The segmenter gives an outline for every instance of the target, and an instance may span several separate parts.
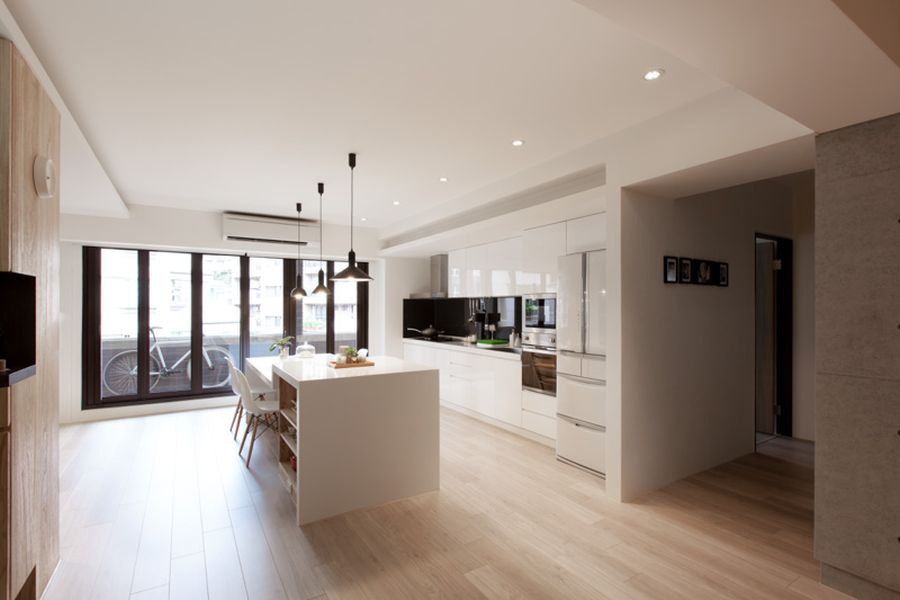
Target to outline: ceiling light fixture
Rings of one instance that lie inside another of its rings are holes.
[[[395,200],[394,202],[393,200],[393,205],[396,206],[400,205],[400,201]]]
[[[446,177],[440,177],[439,180],[440,182],[444,183],[448,181],[448,178]]]
[[[351,152],[348,156],[348,164],[350,168],[350,249],[348,253],[348,266],[344,269],[332,277],[332,281],[357,281],[368,282],[373,280],[371,276],[356,265],[356,256],[353,247],[353,224],[354,220],[353,216],[354,204],[354,171],[356,164],[356,154]]]
[[[367,220],[367,218],[365,217],[361,217],[361,221],[363,222],[366,222]]]
[[[301,266],[301,248],[302,244],[301,239],[301,219],[302,203],[296,203],[297,217],[297,226],[298,230],[297,239],[297,267]],[[306,292],[302,286],[302,273],[298,273],[296,276],[296,285],[291,291],[291,296],[298,301],[307,296]]]
[[[326,295],[331,292],[325,284],[325,274],[323,268],[324,264],[323,259],[323,205],[324,183],[320,182],[317,187],[320,200],[320,210],[319,214],[320,232],[320,238],[319,242],[320,252],[320,268],[318,272],[318,284],[311,294],[320,295]]]
[[[648,71],[643,75],[643,79],[647,81],[653,81],[658,79],[664,75],[666,70],[659,68],[657,69],[653,69]]]
[[[524,141],[520,139],[516,139],[512,141],[512,145],[515,147],[520,147],[524,145]]]

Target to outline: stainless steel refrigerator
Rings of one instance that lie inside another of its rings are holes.
[[[559,278],[557,300],[557,456],[560,460],[599,475],[606,473],[606,312],[606,269],[607,251],[599,250],[568,255],[559,258]]]

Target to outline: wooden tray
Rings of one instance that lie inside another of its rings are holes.
[[[333,368],[337,369],[375,366],[375,363],[373,361],[369,361],[358,363],[337,363],[331,360],[328,364]]]

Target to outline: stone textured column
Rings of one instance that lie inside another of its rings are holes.
[[[900,598],[900,114],[818,135],[816,145],[816,439],[815,554],[823,563],[823,582],[861,598]]]

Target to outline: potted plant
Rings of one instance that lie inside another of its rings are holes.
[[[351,347],[347,347],[343,351],[346,363],[354,363],[359,362],[359,357],[358,352],[355,348]]]
[[[294,339],[293,336],[287,336],[282,338],[275,341],[270,345],[269,350],[271,352],[276,350],[276,347],[279,351],[279,357],[283,360],[289,357],[289,351],[292,340]]]

